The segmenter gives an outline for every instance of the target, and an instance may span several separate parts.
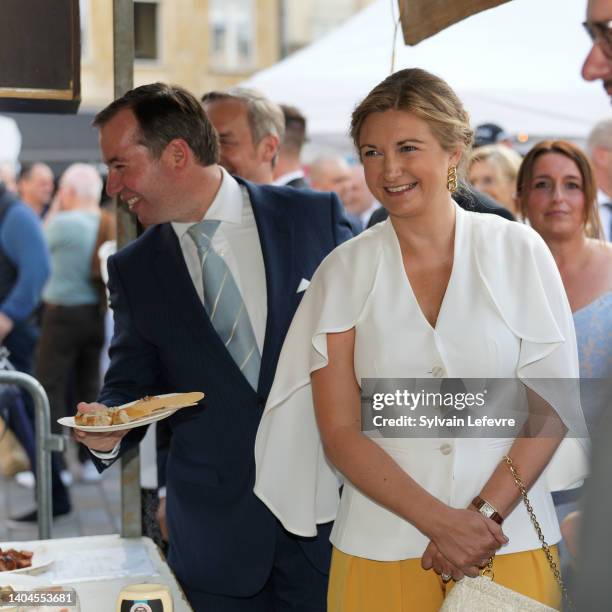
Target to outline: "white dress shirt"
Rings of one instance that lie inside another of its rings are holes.
[[[272,185],[279,186],[285,186],[291,181],[298,179],[305,179],[305,172],[301,169],[297,169],[299,170],[292,171],[284,174],[280,176],[275,180],[273,181]]]
[[[469,380],[521,378],[552,404],[565,423],[573,423],[579,406],[579,396],[556,398],[537,386],[540,379],[557,378],[578,379],[578,359],[572,315],[556,264],[542,239],[530,228],[494,216],[467,212],[457,206],[453,268],[435,328],[425,319],[406,276],[399,244],[391,221],[385,221],[334,250],[319,267],[289,329],[255,443],[256,475],[255,492],[289,531],[306,537],[316,534],[316,524],[335,520],[331,540],[343,552],[374,560],[388,561],[421,557],[429,539],[410,523],[368,497],[346,479],[338,507],[338,479],[325,458],[314,415],[309,373],[327,365],[327,334],[355,329],[354,367],[356,379],[409,378],[424,380],[435,388],[441,376]],[[421,486],[449,506],[464,509],[481,489],[512,444],[514,438],[373,437],[374,441]],[[548,468],[530,489],[529,496],[548,543],[556,543],[561,538],[550,491],[578,485],[585,476],[587,462],[585,445],[575,438],[565,440]],[[504,533],[511,539],[499,554],[538,549],[540,544],[524,506],[520,503],[504,521]],[[526,403],[525,389],[519,384],[520,393],[510,397]]]
[[[381,207],[381,204],[376,200],[374,200],[368,209],[363,212],[359,214],[359,218],[364,229],[366,229],[369,221],[374,211]]]
[[[224,259],[234,278],[245,304],[260,354],[263,350],[267,313],[267,298],[265,269],[261,245],[253,212],[248,193],[226,170],[222,168],[222,181],[219,190],[203,219],[221,221],[213,237],[212,247],[218,255]],[[189,273],[200,300],[204,303],[201,264],[195,243],[187,232],[194,222],[186,223],[175,222],[171,224],[179,240],[180,247]],[[97,457],[104,460],[112,460],[118,455],[120,443],[110,453],[92,452]]]
[[[221,168],[223,174],[221,186],[211,205],[202,219],[207,220],[217,220],[221,222],[213,236],[212,247],[219,256],[223,258],[232,274],[243,299],[248,313],[260,353],[263,349],[267,312],[267,298],[265,270],[261,246],[252,207],[247,192],[225,169]],[[172,226],[178,238],[186,265],[200,299],[204,303],[201,265],[196,245],[187,232],[195,223],[183,223],[173,222]]]

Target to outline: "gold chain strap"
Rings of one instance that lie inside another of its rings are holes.
[[[563,597],[569,609],[572,610],[573,606],[567,589],[561,576],[560,570],[554,560],[549,546],[545,540],[543,533],[530,502],[527,493],[526,489],[511,458],[507,455],[503,457],[511,472],[515,483],[521,494],[525,506],[535,529],[551,570],[560,589]]]

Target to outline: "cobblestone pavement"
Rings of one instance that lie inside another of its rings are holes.
[[[103,473],[102,479],[96,483],[87,483],[80,481],[78,477],[79,469],[70,452],[68,461],[74,476],[74,481],[70,488],[73,510],[69,515],[54,520],[51,536],[55,538],[110,534],[120,532],[120,467],[118,462]],[[8,518],[25,513],[34,508],[34,491],[18,485],[13,478],[0,476],[0,542],[32,540],[38,537],[37,525],[16,529],[7,524]]]

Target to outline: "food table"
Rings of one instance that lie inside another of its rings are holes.
[[[43,561],[53,561],[31,577],[19,574],[15,590],[28,590],[26,584],[30,581],[32,587],[55,586],[72,587],[78,595],[81,612],[111,612],[115,610],[118,595],[124,586],[139,583],[157,583],[167,585],[172,595],[174,612],[193,612],[178,583],[159,550],[150,538],[122,538],[118,535],[106,535],[55,539],[18,543],[24,550],[41,550]],[[15,583],[14,574],[2,572],[0,576],[0,586],[11,585],[11,576]],[[37,565],[35,552],[33,566]],[[67,608],[72,612],[78,608]]]

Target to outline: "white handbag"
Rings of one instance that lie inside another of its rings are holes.
[[[556,612],[554,608],[548,606],[496,583],[488,576],[479,576],[475,578],[466,577],[458,582],[446,597],[440,611],[441,612]]]
[[[466,577],[459,581],[447,595],[439,612],[555,612],[555,609],[494,582],[494,576],[492,568],[492,557],[480,576],[474,578]],[[504,455],[504,461],[508,464],[537,533],[552,572],[566,602],[568,610],[573,609],[568,594],[557,567],[528,498],[526,490],[518,473],[510,457]]]

